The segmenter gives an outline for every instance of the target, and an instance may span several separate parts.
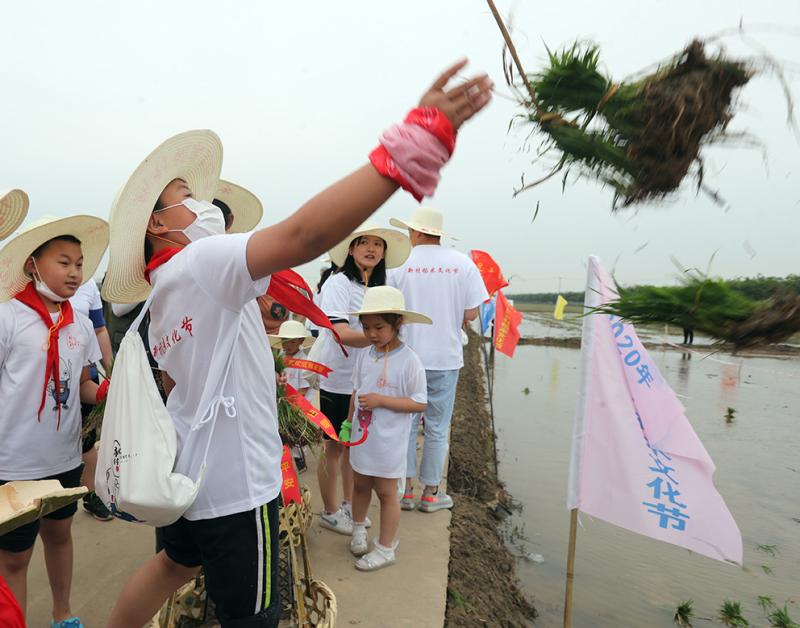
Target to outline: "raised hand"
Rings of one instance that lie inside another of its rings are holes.
[[[486,73],[482,74],[449,89],[446,84],[468,63],[468,59],[462,59],[441,74],[426,93],[421,97],[419,105],[423,107],[435,107],[442,111],[448,118],[456,130],[464,123],[485,107],[491,101],[491,94],[494,84]]]

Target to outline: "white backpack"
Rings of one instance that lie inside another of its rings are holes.
[[[139,315],[124,336],[115,359],[111,384],[106,401],[95,479],[96,492],[114,516],[125,520],[161,527],[176,522],[195,500],[204,476],[206,461],[218,412],[222,406],[228,417],[235,417],[234,399],[221,394],[228,376],[241,326],[241,314],[233,346],[227,351],[228,359],[218,392],[206,406],[207,410],[195,421],[186,439],[197,438],[206,424],[210,423],[203,462],[196,480],[174,471],[177,461],[177,434],[172,420],[162,400],[154,379],[143,342],[138,330],[153,297],[152,292]]]

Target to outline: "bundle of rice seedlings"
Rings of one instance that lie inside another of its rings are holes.
[[[764,301],[754,301],[735,291],[724,280],[715,280],[704,277],[690,277],[681,286],[667,287],[644,286],[627,289],[618,287],[619,299],[600,307],[597,311],[618,316],[634,324],[669,324],[703,333],[720,342],[728,343],[739,349],[765,344],[782,342],[800,331],[800,295],[784,292]]]
[[[616,83],[599,70],[599,48],[591,44],[576,44],[560,52],[549,52],[549,68],[528,77],[535,96],[521,100],[527,121],[534,123],[544,136],[544,150],[558,150],[557,172],[563,170],[566,177],[574,167],[582,174],[598,179],[614,189],[614,208],[661,199],[677,189],[693,167],[701,186],[703,173],[701,147],[722,137],[733,115],[733,92],[747,83],[753,73],[745,62],[727,59],[721,54],[707,56],[703,42],[695,40],[673,59],[653,73],[629,82]]]
[[[102,426],[104,415],[106,400],[105,400],[93,406],[91,410],[82,423],[81,436],[82,439],[86,438],[95,430],[99,431]],[[105,375],[100,374],[101,382],[106,379],[111,379],[114,364],[113,359]]]
[[[599,47],[590,43],[577,43],[559,52],[548,51],[549,65],[539,72],[526,75],[506,28],[492,0],[488,1],[522,81],[515,80],[513,65],[504,63],[506,80],[513,89],[524,112],[516,117],[534,125],[543,138],[541,153],[555,151],[557,163],[547,176],[521,188],[517,193],[540,183],[559,172],[564,172],[564,182],[572,169],[611,186],[615,192],[613,209],[661,199],[675,191],[692,169],[703,189],[701,147],[723,137],[726,128],[733,116],[735,91],[745,85],[755,71],[749,62],[727,58],[723,53],[707,54],[703,41],[696,40],[654,72],[618,83],[599,69]]]
[[[308,420],[302,410],[290,401],[287,395],[285,385],[278,384],[277,389],[277,404],[279,433],[283,443],[292,446],[301,446],[320,443],[322,439],[322,432],[317,426]],[[281,355],[275,352],[275,371],[280,374],[286,369]]]

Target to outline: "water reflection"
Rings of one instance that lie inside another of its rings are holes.
[[[794,497],[798,486],[796,433],[800,411],[800,360],[743,359],[741,364],[724,364],[738,359],[718,354],[710,360],[686,351],[650,352],[668,383],[680,394],[688,416],[716,465],[715,483],[743,532],[745,569],[739,569],[583,516],[578,536],[575,590],[575,628],[670,626],[675,606],[682,600],[694,599],[697,616],[713,616],[725,598],[739,600],[752,625],[766,625],[756,597],[770,594],[781,607],[786,602],[795,622],[800,614],[800,543],[800,507]],[[525,531],[526,551],[544,555],[544,564],[522,561],[518,567],[523,584],[535,598],[540,614],[539,626],[560,626],[564,588],[568,516],[565,506],[567,472],[580,358],[579,350],[548,347],[520,346],[513,360],[498,356],[495,386],[495,407],[502,478],[525,509],[510,522]],[[532,387],[529,396],[520,393],[532,379],[549,378],[546,387]],[[779,552],[774,558],[756,550],[758,544],[775,544]],[[726,407],[736,407],[736,420],[728,425],[724,417]],[[770,574],[760,567],[767,564]]]

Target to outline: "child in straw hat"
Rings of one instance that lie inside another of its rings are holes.
[[[81,475],[81,402],[96,403],[104,397],[108,385],[99,386],[91,380],[88,365],[100,361],[101,355],[92,323],[71,307],[69,300],[85,280],[90,280],[107,246],[109,229],[103,220],[88,215],[60,219],[47,217],[33,223],[5,245],[0,255],[0,341],[0,397],[4,402],[0,417],[0,484],[13,480],[57,479],[65,489],[79,486]],[[71,524],[77,505],[73,503],[38,520],[18,528],[0,537],[0,571],[24,609],[26,605],[26,576],[37,534],[42,537],[53,599],[51,627],[79,628],[83,625],[70,611],[70,591],[73,566]]]
[[[332,369],[332,373],[320,383],[320,410],[332,423],[337,434],[347,417],[352,389],[352,375],[356,357],[361,350],[371,344],[362,332],[358,318],[345,312],[360,309],[366,288],[385,284],[386,270],[400,265],[410,253],[410,242],[404,233],[366,221],[329,252],[332,262],[339,269],[324,283],[320,296],[320,307],[327,314],[344,343],[350,348],[347,356],[343,355],[332,341],[330,330],[321,330],[319,361]],[[324,507],[320,515],[320,526],[342,534],[352,535],[352,493],[353,481],[348,449],[325,436],[325,455],[318,466],[317,475]],[[343,501],[340,506],[337,496],[337,469],[341,469]]]
[[[351,448],[350,460],[354,473],[353,530],[350,547],[353,554],[362,557],[354,564],[358,570],[371,571],[394,564],[400,515],[398,486],[405,482],[406,448],[414,417],[425,410],[427,402],[425,372],[418,356],[398,338],[401,325],[411,323],[431,324],[431,320],[426,316],[406,310],[402,293],[395,288],[384,286],[367,289],[361,309],[352,313],[358,317],[371,347],[358,355],[353,374],[353,392],[350,403],[349,416],[352,424],[351,443],[361,443]],[[365,520],[373,489],[380,499],[380,533],[371,552],[368,547]]]
[[[153,616],[170,594],[203,567],[208,591],[223,627],[277,626],[278,498],[282,481],[273,360],[255,299],[269,288],[283,305],[330,327],[330,323],[298,298],[297,283],[285,269],[313,260],[350,233],[402,186],[419,198],[433,193],[442,167],[454,149],[456,129],[490,102],[491,81],[483,75],[449,90],[446,85],[467,62],[459,62],[438,79],[402,125],[389,129],[370,156],[370,162],[311,199],[289,218],[273,226],[250,233],[226,234],[221,211],[210,203],[218,184],[222,153],[219,138],[211,131],[193,131],[168,139],[142,163],[115,200],[110,213],[111,237],[109,265],[102,293],[111,302],[137,302],[147,297],[152,287],[149,338],[154,357],[173,383],[167,405],[179,438],[176,471],[195,479],[205,458],[205,473],[195,501],[178,521],[163,529],[164,548],[129,579],[108,621],[113,628],[140,627]],[[221,411],[211,440],[203,430],[200,438],[187,439],[188,433],[206,410],[201,406],[209,391],[217,391],[230,346],[233,353],[223,395],[235,399],[235,419]]]
[[[285,359],[302,360],[308,359],[304,348],[310,347],[314,340],[310,333],[303,324],[298,321],[291,320],[282,323],[277,333],[269,336],[273,343],[281,345],[281,354]],[[307,396],[312,385],[312,381],[315,375],[309,371],[288,366],[284,370],[286,382],[302,395]]]

